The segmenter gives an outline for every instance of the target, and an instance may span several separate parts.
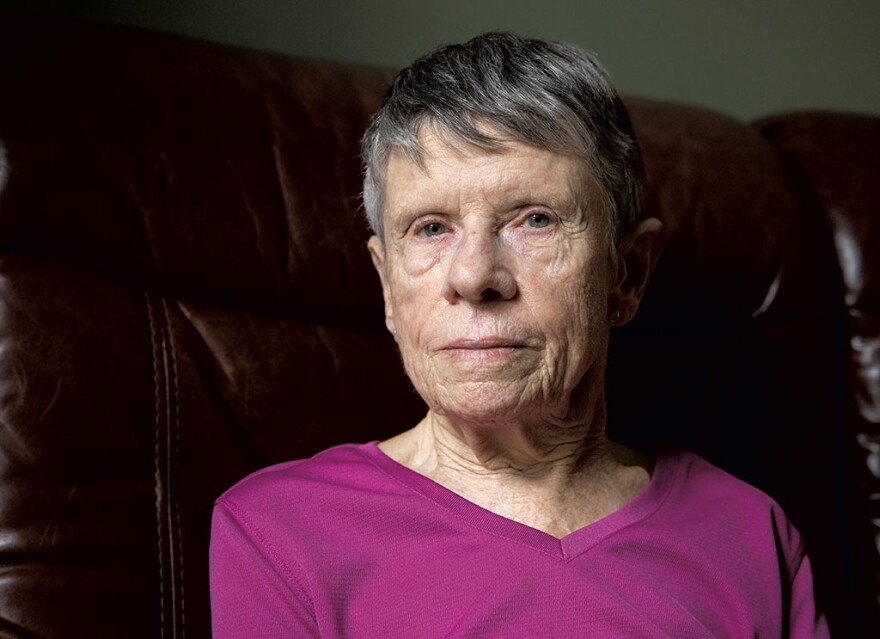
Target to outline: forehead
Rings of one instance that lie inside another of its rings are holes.
[[[551,205],[577,204],[586,193],[589,177],[584,162],[577,158],[543,149],[521,142],[504,138],[492,131],[487,131],[497,143],[491,148],[480,147],[436,126],[424,126],[418,135],[420,154],[416,157],[399,149],[393,149],[389,156],[385,177],[386,205],[390,211],[406,205],[423,204],[425,200],[439,200],[452,194],[459,198],[518,199],[538,196],[552,200]]]

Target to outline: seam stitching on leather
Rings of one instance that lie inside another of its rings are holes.
[[[164,560],[162,530],[161,499],[160,441],[161,406],[159,352],[160,350],[154,308],[149,294],[145,293],[145,298],[150,332],[153,360],[154,403],[155,425],[154,472],[154,481],[158,553],[160,626],[160,637],[165,638],[165,604],[164,581]]]
[[[171,323],[167,302],[163,299],[163,309],[165,320],[165,325],[168,329],[166,342],[171,356],[171,374],[170,381],[173,392],[173,408],[169,413],[169,427],[173,429],[174,453],[173,457],[169,456],[169,477],[174,470],[173,466],[179,462],[180,440],[180,417],[178,371],[178,363],[173,334],[170,329]],[[183,547],[179,505],[170,498],[171,487],[169,483],[169,508],[173,514],[176,531],[173,541],[177,547],[177,553],[179,569],[175,571],[179,579],[180,623],[180,631],[181,637],[185,637],[185,592]]]

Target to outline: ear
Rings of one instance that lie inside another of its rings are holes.
[[[621,243],[618,249],[616,277],[608,301],[608,312],[611,323],[617,325],[624,324],[632,320],[636,313],[661,251],[662,224],[658,218],[649,218],[642,221]]]
[[[383,294],[385,313],[385,320],[386,326],[391,334],[396,338],[391,300],[391,295],[386,272],[385,249],[382,241],[376,234],[370,237],[367,245],[373,264],[380,278]]]

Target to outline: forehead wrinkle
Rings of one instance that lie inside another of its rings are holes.
[[[462,178],[462,169],[454,163],[460,161],[466,164],[465,175],[470,174],[476,176],[474,192],[492,195],[499,194],[505,199],[520,199],[523,204],[533,202],[533,194],[546,186],[548,175],[563,170],[569,174],[565,181],[569,193],[561,193],[555,189],[549,193],[545,190],[542,195],[551,197],[550,204],[558,206],[569,204],[572,199],[576,199],[579,188],[575,186],[570,164],[559,165],[559,159],[571,159],[518,141],[509,141],[503,148],[486,149],[469,144],[465,147],[450,142],[445,138],[434,137],[425,141],[424,148],[431,146],[450,151],[454,158],[431,153],[431,158],[441,165],[448,161],[452,164],[451,170],[457,177]]]
[[[396,154],[389,162],[389,170],[386,178],[388,195],[388,210],[394,209],[398,212],[407,215],[417,213],[425,213],[436,212],[449,206],[450,194],[456,195],[456,200],[460,199],[460,189],[452,189],[446,188],[434,190],[427,190],[416,186],[413,178],[420,179],[418,173],[430,180],[436,180],[438,171],[432,171],[428,163],[436,158],[426,155],[424,163],[416,164],[405,154]],[[455,172],[449,171],[455,181],[460,182],[462,177]],[[394,167],[398,169],[392,171]]]
[[[409,154],[395,151],[389,159],[389,170],[387,178],[388,191],[393,197],[396,209],[424,209],[426,213],[433,209],[451,209],[462,210],[463,206],[484,200],[492,204],[492,195],[501,189],[508,190],[504,185],[506,171],[488,166],[501,160],[504,152],[488,152],[478,147],[468,149],[450,143],[445,139],[429,134],[428,140],[421,140],[422,162],[416,163],[410,159]],[[413,181],[407,178],[417,172],[432,181],[442,181],[442,187],[435,191],[414,187]]]
[[[463,139],[456,133],[428,120],[419,132],[419,159],[414,158],[406,149],[391,148],[388,167],[397,166],[407,172],[418,172],[432,180],[442,176],[444,163],[449,165],[448,175],[453,178],[446,184],[461,185],[469,171],[480,172],[476,188],[455,188],[456,202],[423,201],[424,189],[407,188],[407,179],[399,179],[399,171],[389,171],[386,175],[386,185],[391,186],[389,178],[393,172],[400,187],[388,190],[388,196],[394,191],[393,199],[406,208],[445,208],[453,206],[460,210],[464,198],[468,201],[475,201],[474,192],[488,202],[493,209],[508,209],[529,204],[545,204],[555,209],[570,208],[576,213],[584,227],[592,227],[603,222],[605,205],[599,185],[588,162],[581,157],[554,153],[516,140],[495,138],[500,145],[496,148],[484,148]],[[539,156],[535,172],[527,166],[514,166],[510,170],[486,168],[486,165],[502,162],[511,155],[521,151]],[[561,193],[558,189],[535,196],[545,184],[542,175],[562,168],[568,173],[565,182],[567,192]],[[464,173],[456,163],[459,159],[469,165]],[[553,161],[563,158],[570,161],[560,166]]]

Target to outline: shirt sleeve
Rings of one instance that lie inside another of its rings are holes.
[[[787,599],[788,609],[783,608],[784,622],[788,629],[787,637],[791,639],[827,639],[830,635],[826,619],[816,603],[811,565],[809,558],[805,551],[803,538],[795,527],[787,518],[779,506],[774,504],[772,515],[777,547],[780,557],[780,566],[785,566],[788,580],[790,586]]]
[[[805,554],[795,570],[792,577],[790,615],[789,626],[791,639],[827,639],[830,635],[825,616],[817,609],[813,585],[813,578],[809,559]]]
[[[217,502],[213,515],[210,548],[210,587],[213,639],[318,638],[319,632],[308,595],[297,581],[289,566],[261,536],[259,532],[231,502]]]

